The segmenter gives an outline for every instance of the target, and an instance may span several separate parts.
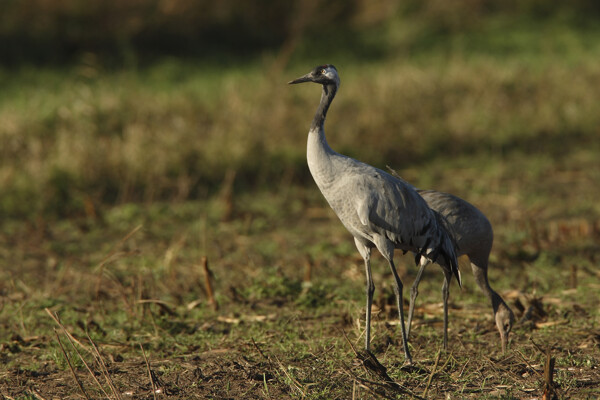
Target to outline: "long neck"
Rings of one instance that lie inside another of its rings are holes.
[[[336,94],[337,90],[337,85],[332,84],[328,85],[323,85],[323,89],[320,103],[318,107],[312,122],[311,127],[311,131],[323,131],[324,127],[325,118],[330,105],[334,98]]]
[[[486,296],[491,302],[494,313],[496,313],[500,304],[504,302],[498,293],[493,290],[489,284],[487,276],[487,266],[485,269],[479,267],[474,264],[471,264],[475,279],[477,284]]]
[[[331,162],[332,158],[336,153],[329,147],[325,136],[324,125],[327,111],[337,91],[337,85],[324,85],[320,103],[318,107],[312,122],[308,137],[307,148],[307,160],[309,168],[314,179],[317,184],[322,190],[333,181],[334,175]]]

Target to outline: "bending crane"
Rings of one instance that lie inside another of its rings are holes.
[[[448,230],[453,234],[457,246],[456,250],[457,256],[468,255],[476,283],[491,303],[495,321],[501,340],[502,351],[505,352],[508,341],[508,337],[514,322],[514,315],[512,311],[499,294],[492,289],[487,278],[488,261],[493,242],[493,232],[491,224],[484,214],[474,206],[466,201],[451,194],[428,190],[417,190],[431,209],[441,214],[448,225]],[[411,289],[411,294],[408,318],[407,337],[410,332],[415,301],[418,294],[418,286],[425,268],[431,261],[421,257],[421,265]],[[448,308],[448,295],[447,290],[448,284],[445,280],[443,288],[444,318],[444,347],[447,348]]]

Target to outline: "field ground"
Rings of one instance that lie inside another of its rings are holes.
[[[145,351],[159,398],[401,398],[410,395],[432,398],[541,398],[546,350],[556,360],[554,380],[559,398],[593,398],[600,395],[600,351],[598,249],[600,221],[569,215],[570,198],[557,203],[554,199],[576,194],[568,191],[545,195],[542,181],[528,180],[526,172],[515,179],[516,169],[528,170],[528,158],[517,156],[525,165],[512,160],[486,182],[492,189],[517,185],[511,192],[474,190],[473,201],[491,217],[496,235],[489,276],[493,286],[503,295],[520,320],[511,335],[510,349],[503,355],[489,305],[475,286],[467,262],[461,261],[465,288],[451,287],[450,350],[441,353],[441,273],[430,266],[422,283],[410,346],[418,369],[402,370],[403,359],[389,273],[381,257],[374,258],[374,278],[376,283],[373,351],[397,386],[391,385],[359,361],[353,350],[362,346],[364,314],[364,280],[362,262],[349,236],[314,188],[300,188],[282,181],[277,190],[234,195],[225,187],[221,194],[209,200],[175,204],[125,205],[95,211],[87,217],[47,223],[43,218],[27,223],[6,223],[2,238],[2,281],[0,393],[7,399],[79,398],[83,396],[66,361],[67,354],[78,378],[89,397],[130,398],[152,398],[152,389],[141,347]],[[466,185],[481,168],[463,168],[444,162],[444,170],[434,163],[429,168],[438,171],[440,182],[452,182],[450,190]],[[584,184],[585,168],[566,171],[544,170],[588,190],[580,196],[597,198],[597,186]],[[398,256],[400,271],[407,288],[416,271],[408,256]],[[209,302],[202,260],[206,255],[218,311]],[[522,201],[530,196],[540,196],[549,202],[537,211]],[[86,335],[92,339],[104,364],[100,364]],[[58,315],[65,329],[52,319],[47,310]],[[81,360],[85,359],[98,382],[94,381]],[[68,342],[66,332],[72,335],[78,345]]]

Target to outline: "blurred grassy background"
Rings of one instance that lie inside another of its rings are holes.
[[[552,194],[577,190],[574,186],[560,189],[553,180],[560,172],[584,174],[581,186],[598,182],[600,111],[596,88],[600,87],[600,4],[590,0],[559,3],[531,0],[496,2],[490,0],[444,1],[301,0],[282,2],[264,0],[207,2],[203,1],[30,0],[4,2],[0,16],[0,65],[0,215],[3,220],[101,215],[104,207],[130,202],[179,201],[209,198],[221,190],[226,175],[235,176],[234,193],[267,189],[280,184],[313,185],[305,164],[305,136],[319,95],[317,87],[288,88],[284,83],[320,63],[336,63],[342,78],[342,87],[328,120],[328,135],[333,148],[381,167],[390,164],[416,185],[454,191],[460,195],[487,190],[485,182],[469,176],[468,168],[478,170],[486,179],[524,174],[527,181],[540,184],[530,191],[530,203],[542,208],[552,205]],[[597,218],[600,213],[592,191],[572,213]]]

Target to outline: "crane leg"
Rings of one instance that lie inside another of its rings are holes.
[[[365,346],[365,350],[368,351],[370,350],[370,338],[371,334],[370,329],[373,295],[375,288],[372,278],[370,263],[370,257],[365,257],[366,283],[366,315]]]
[[[449,285],[451,278],[451,273],[444,270],[445,277],[442,288],[443,308],[444,315],[443,320],[444,329],[443,346],[444,350],[447,350],[448,346],[448,309],[449,289]]]
[[[421,260],[420,267],[415,279],[411,288],[410,297],[410,302],[408,315],[407,326],[407,339],[409,338],[411,329],[411,325],[414,311],[415,302],[418,295],[418,287],[422,278],[422,275],[426,267],[429,263],[428,259],[422,257]]]
[[[403,285],[397,272],[392,258],[389,258],[388,261],[394,278],[395,284],[394,288],[396,296],[396,300],[399,313],[403,346],[405,354],[405,364],[409,365],[413,364],[411,355],[410,355],[408,347],[404,318],[402,299],[402,295]]]
[[[372,278],[370,262],[371,249],[359,240],[355,238],[355,244],[359,252],[364,260],[366,276],[366,299],[365,344],[365,350],[368,352],[370,349],[370,341],[371,333],[370,329],[371,317],[371,311],[372,307],[373,295],[375,288]]]

